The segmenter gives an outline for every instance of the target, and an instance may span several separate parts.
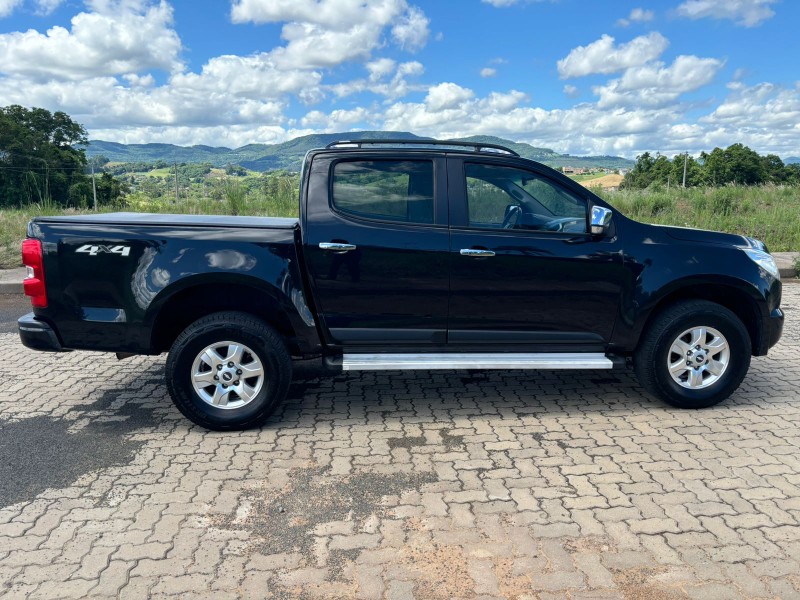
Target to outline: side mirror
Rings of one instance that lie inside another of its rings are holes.
[[[607,208],[599,206],[592,206],[591,211],[591,217],[590,226],[592,235],[601,235],[605,234],[609,227],[613,214],[611,210]]]

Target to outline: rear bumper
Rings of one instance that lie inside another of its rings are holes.
[[[29,313],[18,319],[18,325],[21,342],[25,346],[36,350],[49,351],[65,351],[55,331],[47,323],[37,320],[34,313]]]

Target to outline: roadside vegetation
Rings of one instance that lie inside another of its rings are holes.
[[[650,188],[646,190],[628,190],[610,191],[592,189],[629,218],[648,223],[715,230],[745,235],[763,240],[771,251],[797,251],[800,247],[800,188],[791,186],[730,186],[715,188]]]
[[[27,222],[36,215],[77,214],[92,211],[94,201],[90,168],[94,166],[99,212],[128,211],[136,212],[280,216],[293,217],[298,213],[299,174],[288,171],[256,172],[232,163],[218,168],[209,163],[143,162],[115,163],[97,155],[89,163],[82,148],[87,142],[85,130],[65,113],[11,106],[0,109],[0,269],[18,266]],[[644,222],[727,231],[763,239],[772,251],[795,251],[800,249],[800,164],[785,165],[777,155],[761,156],[740,143],[701,154],[699,160],[681,155],[672,158],[646,153],[638,157],[635,166],[623,176],[604,169],[574,175],[575,179],[596,192],[627,216]],[[686,188],[682,187],[684,165],[686,169]]]
[[[730,186],[715,188],[662,188],[655,186],[645,190],[628,190],[608,191],[598,188],[591,189],[629,217],[644,222],[724,231],[747,235],[765,241],[771,251],[795,251],[800,248],[800,189],[792,186]],[[228,214],[293,217],[298,213],[299,175],[279,173],[265,176],[222,179],[213,185],[213,191],[206,197],[183,198],[177,202],[170,196],[152,198],[139,193],[132,193],[117,202],[101,206],[101,212],[126,211],[164,213],[213,214]],[[8,268],[20,265],[20,245],[25,236],[25,226],[32,216],[92,212],[85,209],[62,208],[54,205],[37,203],[21,208],[0,210],[0,268]]]

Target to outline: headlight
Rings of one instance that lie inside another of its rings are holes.
[[[776,279],[780,279],[780,272],[773,258],[768,252],[753,248],[745,248],[744,251],[748,256],[753,261]]]

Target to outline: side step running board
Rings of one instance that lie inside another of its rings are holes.
[[[430,370],[453,369],[525,369],[542,370],[565,369],[610,369],[614,367],[612,360],[602,353],[445,353],[385,354],[344,354],[342,358],[342,370],[347,371],[386,370]]]

